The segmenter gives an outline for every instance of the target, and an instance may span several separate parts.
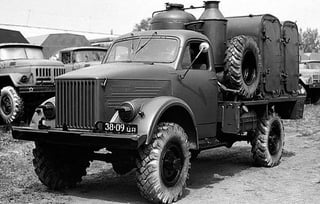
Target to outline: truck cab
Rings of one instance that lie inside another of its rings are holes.
[[[109,49],[102,47],[90,46],[87,46],[83,47],[72,47],[63,49],[58,52],[58,60],[62,62],[65,65],[66,69],[74,70],[94,65],[100,64],[104,58],[108,50]]]
[[[199,129],[207,130],[211,129],[213,131],[208,131],[214,136],[214,130],[217,120],[216,116],[218,99],[217,94],[218,90],[217,81],[213,60],[213,53],[211,45],[207,37],[197,32],[185,30],[186,31],[176,30],[154,30],[143,32],[130,34],[122,37],[113,44],[107,57],[105,63],[117,66],[117,63],[132,63],[144,64],[151,69],[156,69],[164,73],[166,76],[157,75],[148,77],[141,73],[138,78],[151,79],[156,77],[160,84],[166,82],[166,95],[176,97],[181,99],[187,103],[193,111],[196,123]],[[202,44],[208,44],[207,50],[200,50]],[[144,86],[151,86],[155,82],[152,80]],[[146,70],[146,73],[151,71]]]
[[[174,117],[180,123],[193,124],[189,130],[193,137],[192,148],[198,148],[198,138],[215,137],[217,124],[218,90],[217,78],[214,67],[212,50],[209,40],[203,35],[197,32],[191,31],[170,30],[170,31],[159,30],[141,32],[124,35],[114,42],[103,64],[81,69],[56,78],[56,95],[55,102],[57,118],[44,122],[52,127],[78,129],[95,129],[97,121],[108,121],[112,119],[121,120],[117,115],[116,109],[120,107],[123,102],[139,99],[154,101],[158,97],[162,98],[161,102],[163,106],[153,110],[154,114],[162,108],[166,109],[168,104],[173,103],[170,117]],[[137,135],[150,135],[157,119],[150,115],[142,121],[148,121],[138,128]],[[37,127],[39,122],[44,115],[35,113],[31,126]],[[186,117],[177,117],[180,110],[184,113]],[[200,50],[203,44],[209,46],[204,50]],[[185,110],[179,109],[178,104],[182,105]],[[137,107],[142,101],[135,101]],[[89,99],[83,99],[89,94]],[[197,129],[200,134],[195,134]],[[96,100],[102,97],[104,100]],[[83,120],[80,118],[88,118]]]

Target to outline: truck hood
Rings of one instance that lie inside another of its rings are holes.
[[[12,67],[16,68],[25,67],[29,67],[33,66],[40,67],[62,67],[64,66],[62,62],[54,60],[42,59],[22,59],[20,60],[11,60],[1,61],[0,63],[0,67],[7,68]]]
[[[168,79],[170,71],[171,73],[175,70],[172,67],[164,65],[155,64],[133,63],[107,63],[80,69],[75,71],[70,72],[58,77],[57,79],[116,79],[138,79],[159,80],[163,80]]]

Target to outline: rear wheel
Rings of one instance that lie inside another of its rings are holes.
[[[58,190],[60,189],[71,188],[73,187],[82,180],[82,176],[86,176],[86,169],[89,165],[89,157],[90,151],[74,147],[54,145],[36,142],[33,152],[34,157],[33,162],[35,169],[36,174],[42,183],[51,189]]]
[[[284,131],[282,122],[280,118],[276,115],[269,115],[267,119],[263,119],[259,122],[257,130],[255,135],[252,141],[252,150],[254,162],[258,165],[268,167],[272,167],[278,165],[280,161],[282,155],[284,144]]]
[[[184,131],[179,125],[172,123],[163,123],[158,125],[157,129],[153,135],[152,142],[139,150],[139,157],[137,160],[137,185],[143,197],[155,203],[171,203],[176,201],[181,196],[186,185],[186,180],[187,182],[190,166],[190,156],[189,145],[186,133]]]

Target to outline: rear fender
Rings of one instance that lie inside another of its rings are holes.
[[[150,99],[139,99],[134,101],[134,103],[139,103],[140,108],[139,112],[133,121],[129,123],[138,124],[138,135],[146,135],[147,137],[145,144],[149,144],[151,142],[152,136],[157,126],[161,122],[171,122],[179,124],[185,131],[188,137],[190,144],[191,149],[198,149],[198,140],[196,127],[195,122],[194,115],[190,107],[182,100],[178,98],[167,96],[163,96]],[[111,122],[116,122],[123,123],[120,118],[117,111],[111,120]]]

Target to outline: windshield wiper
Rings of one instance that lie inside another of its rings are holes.
[[[135,55],[140,51],[151,41],[155,34],[156,36],[157,32],[154,32],[145,43],[138,48],[135,52]],[[139,43],[140,45],[140,42]]]

